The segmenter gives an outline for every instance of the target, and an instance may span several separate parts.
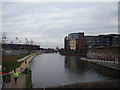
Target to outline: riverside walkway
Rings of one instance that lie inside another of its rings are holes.
[[[23,74],[22,72],[27,68],[29,67],[29,62],[34,58],[32,57],[36,56],[36,54],[33,54],[31,55],[26,59],[27,63],[23,62],[22,63],[20,67],[16,68],[16,70],[19,74],[19,75],[16,85],[15,84],[14,78],[13,75],[14,71],[9,72],[9,73],[11,77],[11,79],[9,83],[5,83],[3,87],[4,88],[26,88],[26,80],[27,74]]]

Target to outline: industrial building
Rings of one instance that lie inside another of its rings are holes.
[[[22,44],[2,44],[2,49],[5,50],[26,50],[30,49],[35,50],[39,50],[40,46],[36,45],[32,45]]]
[[[34,52],[40,49],[40,46],[36,45],[32,45],[22,44],[2,44],[2,55],[14,55],[25,54]]]

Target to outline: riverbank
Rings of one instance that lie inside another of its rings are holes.
[[[113,69],[118,70],[120,71],[120,63],[114,61],[110,61],[96,60],[84,58],[81,58],[81,60],[89,62],[94,64],[101,65],[101,66]]]
[[[53,87],[47,87],[50,88],[120,88],[120,79],[115,79],[111,80],[106,80],[102,81],[90,82],[81,83],[66,85]]]
[[[27,59],[23,58],[23,61],[27,61],[27,63],[23,62],[22,63],[20,67],[16,68],[16,70],[19,74],[18,81],[17,79],[17,84],[15,85],[14,79],[12,74],[15,72],[13,70],[8,73],[8,75],[9,73],[11,77],[9,78],[11,79],[9,83],[5,83],[3,87],[4,88],[26,88],[26,82],[29,82],[25,80],[27,80],[26,77],[27,79],[27,74],[23,74],[22,72],[27,68],[29,68],[29,64],[34,57],[39,54],[43,54],[41,53],[35,53],[31,54],[28,58],[25,58]]]

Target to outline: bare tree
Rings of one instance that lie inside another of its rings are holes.
[[[25,38],[25,44],[28,44],[28,40],[29,39]]]
[[[7,34],[8,33],[4,32],[2,34],[2,42],[3,44],[6,43],[7,39]]]

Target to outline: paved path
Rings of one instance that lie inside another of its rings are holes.
[[[31,56],[26,60],[27,62],[28,63],[22,62],[22,63],[20,67],[16,68],[16,70],[19,74],[19,75],[16,85],[15,84],[14,78],[13,75],[14,71],[9,72],[11,75],[11,82],[10,83],[6,83],[3,88],[25,88],[26,84],[26,78],[27,74],[23,74],[22,72],[27,68],[29,67],[29,63],[35,55],[35,54]]]
[[[16,85],[14,79],[13,75],[11,75],[11,82],[6,84],[5,84],[4,88],[25,88],[26,86],[26,74],[21,74],[18,78]]]
[[[34,56],[33,54],[32,56],[31,56],[25,61],[27,61],[27,65],[25,62],[22,62],[21,66],[17,68],[16,69],[17,72],[20,73],[24,71],[25,69],[29,67],[29,63],[32,59]],[[14,71],[10,71],[12,72],[8,72],[10,73],[14,73]]]

